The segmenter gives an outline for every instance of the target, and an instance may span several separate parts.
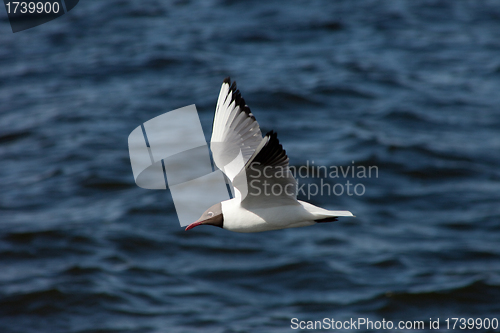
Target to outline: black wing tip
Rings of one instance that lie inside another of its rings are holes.
[[[237,87],[236,81],[231,82],[231,80],[229,76],[223,80],[223,84],[228,84],[229,86],[229,91],[232,92],[232,97],[231,102],[235,100],[235,104],[239,106],[241,111],[245,112],[251,119],[255,121],[256,119],[252,113],[249,107],[246,103],[239,90]]]
[[[272,130],[266,134],[267,141],[264,146],[254,159],[254,162],[267,165],[277,165],[289,160],[285,150],[279,142],[277,136],[277,132]]]
[[[277,140],[277,132],[276,132],[273,130],[272,130],[268,132],[267,131],[266,136],[272,137],[275,137]]]
[[[236,91],[240,92],[237,90],[237,86],[236,81],[232,81],[234,82],[230,85],[230,90],[234,92]]]
[[[270,131],[266,133],[266,137],[267,137],[271,138],[268,140],[271,141],[270,144],[275,144],[280,146],[281,148],[281,144],[279,143],[279,139],[277,137],[278,133],[273,130]]]

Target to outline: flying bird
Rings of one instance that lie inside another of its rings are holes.
[[[337,217],[354,215],[348,211],[330,211],[297,199],[296,190],[297,183],[289,169],[289,159],[273,130],[263,137],[258,123],[234,82],[228,77],[223,82],[217,102],[213,125],[210,147],[215,164],[225,175],[231,183],[234,197],[214,205],[206,210],[197,221],[187,226],[186,230],[202,225],[213,225],[230,231],[246,233],[307,226],[319,223],[337,221]]]

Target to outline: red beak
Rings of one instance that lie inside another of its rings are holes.
[[[191,229],[204,223],[203,222],[203,221],[199,222],[195,222],[187,226],[185,230],[186,231]]]

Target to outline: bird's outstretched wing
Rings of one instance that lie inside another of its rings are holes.
[[[211,143],[211,148],[214,161],[218,168],[223,171],[234,187],[235,197],[239,197],[244,205],[256,206],[270,204],[297,204],[296,197],[296,182],[289,170],[286,152],[278,141],[276,132],[271,131],[262,139],[260,127],[238,89],[235,82],[231,83],[230,78],[226,78],[222,85],[218,100],[214,119]]]
[[[256,149],[262,141],[262,134],[258,123],[245,102],[236,86],[236,82],[231,83],[229,76],[223,82],[218,99],[214,118],[211,141],[211,150],[214,161],[217,166],[228,178],[232,182],[235,176],[239,173],[246,163],[254,153]]]

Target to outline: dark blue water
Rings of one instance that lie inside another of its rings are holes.
[[[293,332],[290,319],[308,320],[366,318],[373,320],[425,320],[440,318],[443,331],[446,317],[500,318],[500,3],[496,1],[293,1],[119,1],[83,1],[63,18],[13,35],[2,8],[0,26],[0,332]],[[139,189],[134,182],[128,155],[127,137],[135,127],[155,116],[189,104],[196,104],[208,139],[220,83],[226,75],[234,78],[265,133],[274,128],[296,167],[315,161],[316,165],[378,166],[379,176],[361,180],[367,191],[361,196],[314,196],[311,203],[331,209],[348,209],[358,217],[309,227],[254,234],[238,234],[205,226],[186,232],[180,227],[169,192]]]

